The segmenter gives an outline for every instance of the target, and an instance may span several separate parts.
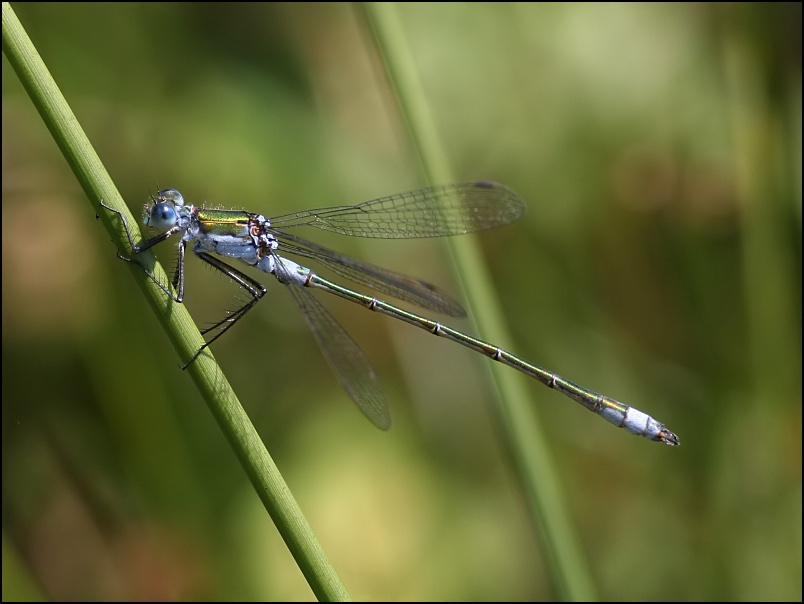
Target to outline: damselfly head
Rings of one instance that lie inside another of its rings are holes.
[[[166,189],[158,192],[152,204],[145,209],[144,224],[158,231],[166,231],[175,226],[178,220],[178,215],[177,211],[183,207],[184,201],[182,194],[178,191],[174,189]]]

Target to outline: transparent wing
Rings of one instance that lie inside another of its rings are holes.
[[[312,227],[352,236],[379,238],[407,238],[436,237],[469,233],[509,224],[522,216],[525,210],[525,204],[513,191],[502,185],[486,181],[478,181],[432,187],[376,199],[358,204],[302,211],[271,218],[270,222],[275,229],[282,230],[298,227]]]
[[[291,283],[286,284],[329,365],[341,385],[353,400],[364,415],[377,427],[387,431],[391,425],[391,417],[389,407],[373,368],[362,350],[346,331],[313,295],[309,290]]]
[[[377,291],[421,307],[455,317],[464,317],[466,313],[459,303],[436,286],[418,279],[364,262],[287,233],[275,231],[275,236],[281,240],[279,252],[293,254],[315,260],[339,275]]]

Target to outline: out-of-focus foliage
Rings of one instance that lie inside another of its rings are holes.
[[[601,597],[608,600],[801,600],[801,4],[402,4],[400,10],[446,148],[460,177],[503,181],[528,201],[528,214],[519,224],[480,236],[521,355],[584,385],[652,413],[681,436],[676,450],[630,437],[534,382],[531,394],[547,428],[574,521]],[[206,599],[306,600],[313,596],[132,281],[5,59],[3,65],[3,582],[5,599],[42,596],[57,600]],[[361,17],[347,4],[119,3],[19,3],[15,10],[129,204],[136,211],[157,188],[178,187],[192,203],[244,208],[270,215],[391,194],[423,184]],[[393,406],[395,426],[387,435],[370,427],[340,390],[283,288],[267,277],[270,296],[213,348],[354,599],[546,600],[556,595],[494,423],[480,356],[339,301],[324,300],[371,357]],[[319,238],[340,250],[442,285],[459,297],[437,242],[374,242]],[[199,321],[213,321],[236,303],[233,286],[189,258],[186,302]],[[174,248],[165,243],[155,251],[169,268]]]

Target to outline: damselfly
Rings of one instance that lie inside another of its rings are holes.
[[[392,422],[388,405],[370,364],[361,349],[309,290],[319,289],[416,326],[460,344],[533,377],[629,432],[671,445],[680,444],[676,435],[645,413],[573,383],[496,346],[435,321],[334,282],[285,257],[285,253],[313,260],[341,276],[377,291],[430,310],[453,316],[466,315],[460,305],[434,285],[345,256],[291,233],[299,227],[312,227],[352,236],[380,238],[440,237],[479,231],[511,223],[524,214],[525,204],[512,190],[495,183],[480,181],[427,188],[352,205],[302,211],[271,218],[250,212],[197,207],[187,203],[176,189],[160,190],[145,211],[145,224],[160,233],[136,246],[123,214],[105,204],[101,204],[121,217],[134,256],[175,235],[180,235],[178,260],[172,281],[175,292],[148,272],[149,277],[179,304],[184,299],[184,263],[187,244],[191,242],[195,256],[229,277],[249,294],[247,302],[224,318],[201,332],[209,339],[182,368],[193,362],[201,352],[242,318],[268,291],[258,281],[218,258],[235,259],[272,275],[288,288],[338,380],[366,417],[377,427],[387,430]],[[131,262],[134,257],[118,256]]]

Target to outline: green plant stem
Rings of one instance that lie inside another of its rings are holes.
[[[349,601],[349,596],[234,392],[211,354],[207,350],[187,370],[236,454],[264,505],[317,598],[328,601]],[[2,37],[3,51],[94,207],[120,249],[126,249],[128,242],[115,215],[99,205],[100,200],[122,212],[137,238],[136,221],[130,213],[110,177],[8,2],[2,2]],[[184,305],[173,303],[139,267],[131,263],[132,272],[182,359],[190,358],[204,341]],[[167,283],[165,273],[149,252],[137,257],[157,279]]]
[[[500,423],[520,477],[534,524],[547,554],[556,588],[565,599],[589,601],[595,598],[594,584],[565,505],[560,485],[533,404],[526,394],[525,377],[497,364],[488,363],[494,385],[498,393],[497,406]],[[375,37],[376,45],[384,61],[403,116],[427,177],[431,183],[455,181],[446,152],[440,140],[409,48],[394,3],[365,3],[365,12]],[[476,243],[470,238],[450,238],[449,243],[456,269],[464,289],[471,315],[481,336],[506,346],[511,340],[490,277]],[[483,312],[471,313],[472,307]]]

